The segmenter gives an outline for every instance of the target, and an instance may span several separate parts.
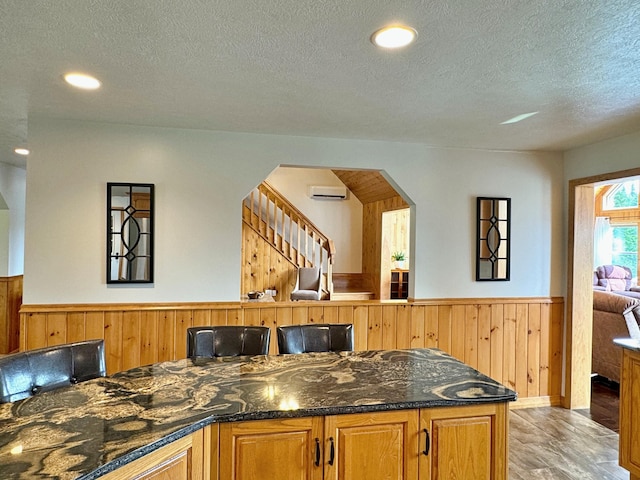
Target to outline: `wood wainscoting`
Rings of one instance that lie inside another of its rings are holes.
[[[272,328],[270,353],[277,354],[275,326],[308,323],[354,323],[355,350],[438,347],[519,393],[520,406],[559,405],[562,379],[562,347],[564,299],[554,298],[448,299],[395,302],[364,301],[350,302],[202,303],[172,304],[30,305],[23,306],[21,313],[20,348],[24,350],[93,338],[105,338],[108,374],[151,363],[186,358],[186,328],[201,325],[266,325]]]
[[[22,302],[23,282],[23,275],[18,276],[4,277],[0,277],[0,354],[6,354],[19,350],[19,342],[20,310]]]

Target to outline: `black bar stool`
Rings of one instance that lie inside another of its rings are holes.
[[[39,393],[71,385],[94,378],[106,376],[106,367],[104,347],[104,341],[100,339],[72,343],[21,352],[0,358],[0,403],[12,402],[32,396]]]
[[[277,332],[279,353],[283,354],[306,353],[310,352],[353,351],[354,347],[353,328],[353,324],[306,324],[302,325],[290,325],[278,327]]]
[[[211,358],[225,356],[256,355],[267,355],[269,350],[270,331],[269,327],[251,326],[204,326],[187,328],[187,354],[188,358],[202,357]]]

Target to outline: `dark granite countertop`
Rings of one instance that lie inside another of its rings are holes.
[[[0,405],[0,479],[56,478],[61,479],[94,479],[211,423],[287,417],[297,417],[514,401],[517,394],[438,349],[400,350],[224,358],[196,360],[187,359],[151,365],[39,395],[18,402]]]

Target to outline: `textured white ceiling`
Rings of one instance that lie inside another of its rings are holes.
[[[11,151],[18,144],[28,144],[28,116],[40,116],[159,126],[283,134],[418,142],[439,146],[518,150],[562,150],[640,129],[640,2],[636,0],[460,0],[456,1],[378,0],[179,0],[0,0],[0,162],[19,163],[21,159]],[[392,22],[405,22],[419,32],[416,44],[396,52],[377,50],[368,40],[373,31]],[[60,76],[68,70],[88,71],[101,79],[104,87],[96,92],[75,91],[64,84]],[[504,120],[533,110],[541,113],[518,124],[499,125]]]

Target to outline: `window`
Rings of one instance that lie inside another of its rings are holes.
[[[617,225],[612,227],[613,238],[612,245],[612,264],[625,266],[631,269],[632,273],[632,277],[637,277],[638,273],[638,226],[637,225]]]
[[[638,200],[639,180],[632,180],[626,182],[612,185],[604,196],[603,199],[603,210],[612,210],[626,208],[638,208]]]
[[[640,271],[638,253],[638,232],[640,224],[640,207],[638,203],[638,194],[640,190],[640,180],[634,179],[618,183],[604,185],[596,190],[596,200],[595,204],[596,216],[596,222],[594,232],[594,266],[609,264],[626,266],[632,271],[633,277],[637,278]]]

